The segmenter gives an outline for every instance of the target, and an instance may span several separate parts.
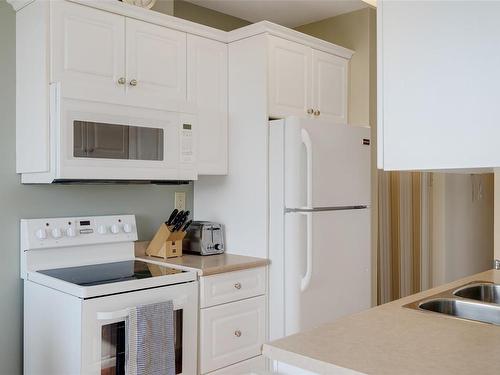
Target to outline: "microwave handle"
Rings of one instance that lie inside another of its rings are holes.
[[[109,312],[97,312],[97,320],[101,321],[116,320],[125,319],[129,314],[130,308],[123,309]],[[173,300],[173,306],[174,310],[178,310],[183,308],[187,301],[187,296],[182,298],[176,299]]]

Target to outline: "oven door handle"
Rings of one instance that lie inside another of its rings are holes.
[[[102,321],[114,320],[125,319],[129,314],[131,308],[127,308],[123,309],[109,312],[97,312],[97,320]],[[187,301],[187,297],[181,297],[183,298],[173,299],[173,306],[174,310],[178,310],[183,308]]]

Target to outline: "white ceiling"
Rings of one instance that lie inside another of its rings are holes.
[[[265,20],[280,24],[289,27],[295,27],[338,15],[361,9],[368,6],[365,1],[361,0],[185,0],[191,3],[244,19],[251,22],[257,22]]]

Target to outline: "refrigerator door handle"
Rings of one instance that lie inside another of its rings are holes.
[[[312,207],[312,185],[313,181],[312,168],[312,142],[309,133],[303,127],[301,130],[301,139],[306,151],[307,181],[306,190],[307,188],[307,207]]]
[[[311,281],[313,269],[313,247],[312,224],[312,212],[300,212],[300,214],[305,215],[307,223],[306,228],[306,271],[304,276],[302,278],[300,287],[302,293],[309,287]]]

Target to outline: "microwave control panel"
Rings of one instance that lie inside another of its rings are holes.
[[[194,142],[193,135],[193,128],[192,124],[184,123],[181,130],[181,162],[190,163],[194,162],[194,157],[193,146]]]

